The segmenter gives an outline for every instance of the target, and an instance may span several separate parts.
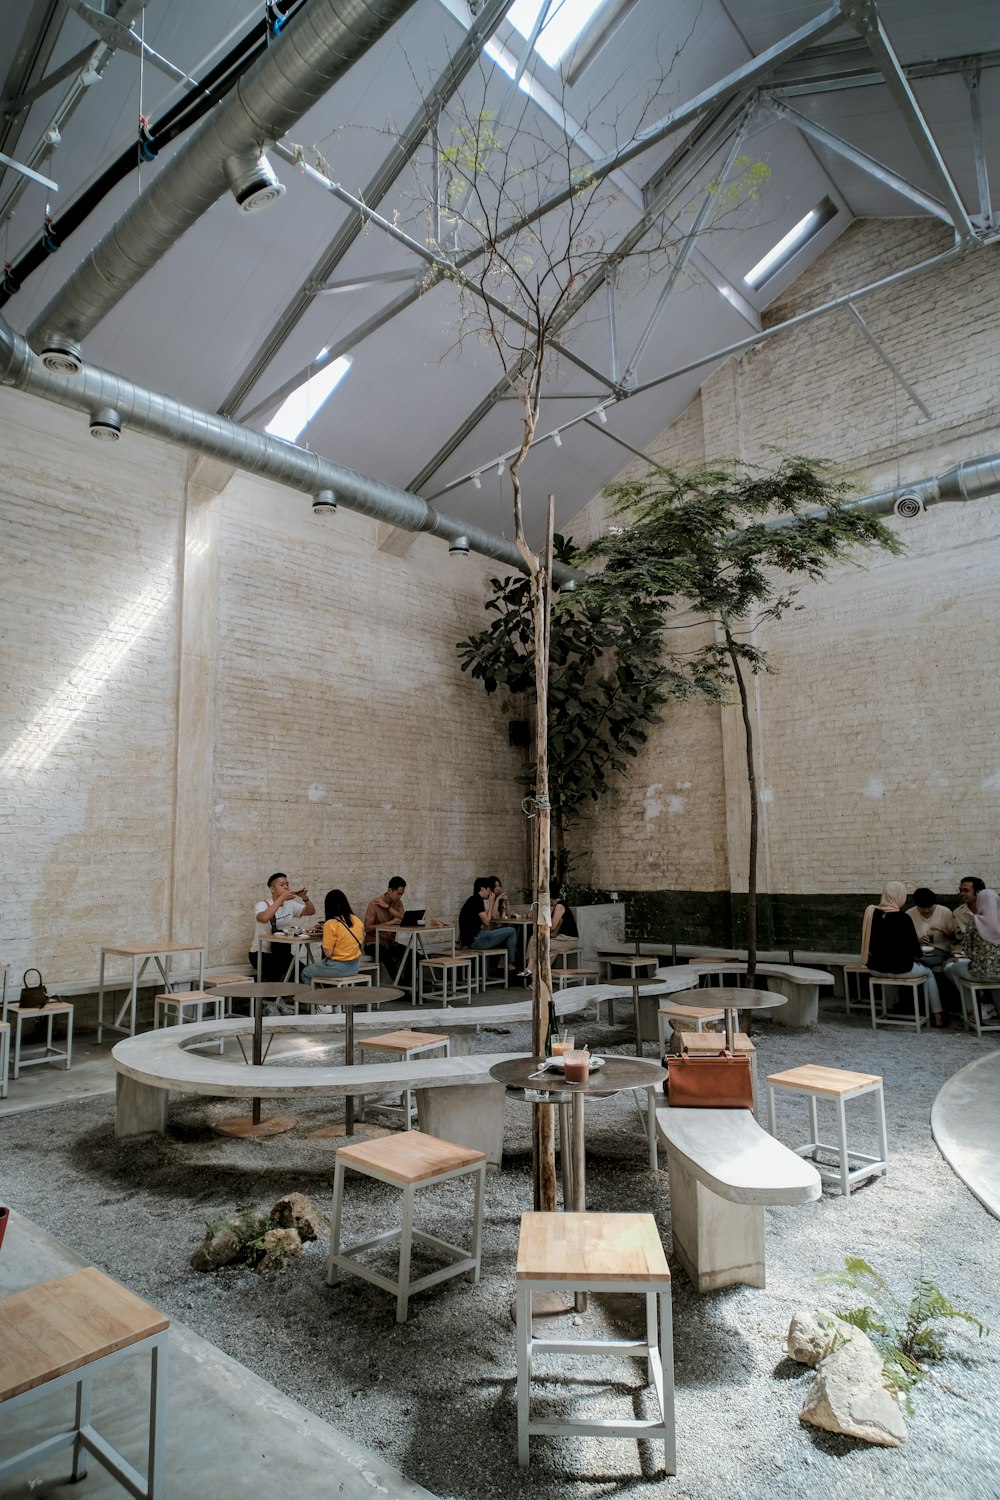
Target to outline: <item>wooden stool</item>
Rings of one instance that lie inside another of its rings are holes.
[[[507,988],[509,984],[509,961],[506,947],[477,949],[473,948],[457,949],[454,957],[470,960],[472,969],[472,982],[474,993],[484,992],[489,987],[498,985]],[[502,971],[497,977],[489,978],[488,963],[489,958],[501,959],[502,963]]]
[[[347,1270],[396,1296],[396,1323],[405,1323],[410,1295],[454,1276],[468,1273],[470,1281],[479,1282],[480,1271],[485,1154],[415,1131],[339,1148],[336,1159],[330,1247],[326,1277],[328,1285],[337,1282],[340,1270]],[[344,1178],[347,1169],[403,1189],[402,1227],[342,1248],[341,1242]],[[472,1248],[457,1247],[413,1226],[415,1191],[463,1175],[474,1176]],[[358,1261],[357,1256],[376,1245],[399,1243],[398,1277],[394,1281]],[[410,1274],[412,1242],[428,1245],[451,1263],[411,1281]]]
[[[815,1065],[806,1065],[770,1075],[767,1079],[769,1132],[776,1138],[774,1090],[779,1087],[808,1096],[811,1140],[802,1146],[793,1147],[797,1154],[812,1160],[823,1180],[840,1183],[844,1197],[849,1196],[853,1184],[870,1176],[887,1174],[888,1155],[882,1077]],[[845,1101],[870,1093],[876,1096],[877,1120],[881,1155],[875,1157],[849,1151],[847,1144]],[[823,1144],[818,1137],[817,1098],[832,1099],[837,1105],[838,1141],[836,1145]],[[819,1162],[816,1153],[822,1150],[833,1154],[839,1162],[835,1170]]]
[[[869,999],[872,1029],[877,1029],[877,1025],[903,1027],[913,1026],[918,1033],[923,1025],[929,1025],[929,1008],[927,998],[927,981],[925,975],[891,975],[875,974],[868,970],[869,984]],[[906,1017],[891,1018],[887,1014],[886,990],[894,987],[910,990],[913,1001],[913,1019]],[[876,1012],[876,1002],[881,1008]]]
[[[154,1030],[168,1025],[172,1015],[174,1024],[182,1024],[189,1019],[196,1023],[206,1019],[222,1021],[225,1013],[225,1002],[224,997],[197,990],[184,992],[164,992],[154,997]],[[221,1055],[224,1046],[223,1037],[193,1044],[190,1049],[213,1048]],[[202,1013],[208,1011],[207,1017]]]
[[[207,991],[223,985],[227,986],[240,983],[252,982],[256,977],[256,971],[249,973],[245,972],[224,974],[204,977],[202,988]],[[226,997],[223,1002],[223,1018],[234,1016],[234,1002],[231,997]],[[247,1006],[248,1012],[252,1014],[252,1001],[247,1000],[240,1002],[236,1002]]]
[[[45,1064],[63,1059],[65,1071],[71,1066],[74,1005],[68,1002],[53,1001],[41,1008],[24,1007],[19,1001],[8,1004],[8,1017],[14,1017],[14,1042],[13,1079],[17,1079],[22,1068]],[[38,1045],[39,1055],[22,1056],[22,1035],[24,1022],[43,1019],[47,1022],[46,1042]],[[56,1016],[63,1016],[68,1024],[64,1050],[55,1046],[53,1040],[53,1024]]]
[[[865,992],[869,971],[865,964],[858,962],[845,964],[843,968],[845,1009],[848,1016],[856,1005],[857,1009],[868,1010],[869,1000]]]
[[[573,963],[578,966],[582,960],[582,947],[575,946],[568,948],[550,949],[550,966],[553,971],[567,967],[569,958],[573,958]]]
[[[724,1011],[720,1009],[675,1005],[658,1007],[658,1033],[659,1047],[661,1055],[667,1050],[669,1039],[667,1032],[668,1025],[673,1029],[679,1029],[676,1023],[682,1022],[692,1024],[696,1033],[700,1034],[706,1026],[711,1026],[724,1021]]]
[[[624,977],[627,982],[632,982],[636,977],[647,978],[655,977],[658,961],[656,957],[598,954],[598,960],[603,978],[610,983],[616,982],[613,970],[622,969],[627,971]],[[622,982],[622,976],[618,976],[618,982]]]
[[[552,977],[557,993],[574,986],[589,984],[598,980],[598,971],[579,967],[566,968],[561,967],[552,969]]]
[[[88,1452],[139,1500],[159,1500],[164,1493],[162,1451],[166,1396],[167,1318],[93,1267],[15,1293],[0,1300],[0,1408],[10,1412],[63,1387],[76,1388],[75,1418],[68,1430],[60,1431],[0,1463],[0,1490],[11,1476],[68,1446],[73,1448],[72,1481],[86,1477]],[[96,1430],[91,1421],[92,1385],[94,1376],[131,1355],[149,1352],[151,1359],[150,1406],[146,1478]]]
[[[425,998],[440,1000],[446,1008],[452,1000],[463,999],[470,1005],[472,997],[472,962],[471,958],[448,954],[440,954],[419,960],[418,1003],[423,1005]],[[439,983],[435,982],[435,971],[439,977]]]
[[[7,1021],[0,1021],[0,1099],[7,1097],[8,1087],[9,1061],[10,1025]]]
[[[450,1056],[450,1039],[448,1035],[422,1033],[407,1028],[357,1042],[357,1051],[363,1054],[370,1049],[387,1051],[406,1061],[424,1053],[443,1049],[443,1056]],[[367,1108],[376,1109],[379,1113],[402,1116],[405,1130],[410,1131],[415,1113],[412,1100],[412,1090],[407,1089],[401,1094],[399,1105],[377,1105],[362,1098],[359,1108],[359,1118],[365,1120]]]
[[[676,1473],[671,1291],[670,1273],[652,1214],[568,1213],[522,1213],[516,1270],[517,1412],[519,1466],[528,1466],[530,1436],[547,1435],[644,1437],[663,1442],[665,1473]],[[630,1356],[646,1360],[648,1383],[654,1387],[660,1417],[648,1420],[532,1421],[530,1415],[530,1385],[534,1352],[572,1354]],[[532,1296],[535,1291],[633,1293],[645,1299],[645,1336],[629,1339],[580,1339],[534,1337],[532,1330]]]
[[[726,1040],[724,1033],[699,1031],[694,1033],[678,1033],[681,1045],[692,1056],[709,1056],[718,1055],[725,1050]],[[756,1047],[745,1033],[737,1032],[734,1039],[734,1054],[749,1056],[752,1087],[753,1105],[755,1110],[758,1101],[757,1060]]]
[[[953,977],[953,982],[958,988],[962,1006],[963,1024],[966,1030],[970,1028],[970,1022],[980,1041],[984,1031],[991,1032],[1000,1031],[1000,982],[977,981],[970,978]],[[979,992],[985,992],[996,1009],[998,1018],[995,1022],[983,1022],[980,1009]]]

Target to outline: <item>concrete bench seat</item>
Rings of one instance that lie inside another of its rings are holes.
[[[764,1131],[749,1110],[673,1108],[668,1106],[656,1110],[657,1133],[667,1152],[674,1250],[698,1293],[736,1284],[765,1286],[765,1206],[803,1204],[820,1198],[823,1184],[816,1168]]]

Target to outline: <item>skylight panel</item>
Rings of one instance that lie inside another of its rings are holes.
[[[547,15],[541,32],[536,41],[534,50],[551,68],[557,68],[560,61],[572,47],[597,12],[606,4],[608,0],[549,0]],[[506,17],[519,33],[527,39],[531,34],[545,0],[515,0]]]
[[[784,267],[799,250],[834,217],[837,210],[829,198],[824,198],[819,204],[800,219],[744,276],[744,282],[755,290],[759,289],[766,281]]]
[[[350,368],[352,361],[350,356],[341,356],[312,375],[287,397],[264,430],[271,435],[295,442],[310,422],[314,418]],[[317,364],[326,358],[327,351],[322,349],[316,358]]]

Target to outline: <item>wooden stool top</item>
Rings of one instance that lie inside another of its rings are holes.
[[[470,963],[471,957],[483,952],[495,951],[494,950],[473,950],[466,957],[459,954],[433,955],[419,961],[424,966],[432,965],[437,966],[466,966]]]
[[[902,986],[907,985],[913,987],[924,984],[927,976],[922,974],[907,974],[895,975],[887,973],[870,971],[866,965],[865,970],[876,983]]]
[[[669,1005],[659,1007],[659,1014],[678,1019],[707,1019],[720,1020],[724,1018],[724,1011],[717,1006],[705,1006]]]
[[[360,1040],[357,1044],[359,1051],[370,1047],[403,1052],[415,1047],[446,1043],[451,1039],[446,1034],[430,1034],[408,1029],[403,1029],[371,1038]]]
[[[14,1012],[24,1018],[43,1016],[47,1014],[62,1013],[73,1010],[75,1006],[71,1002],[53,1000],[43,1007],[27,1006],[19,1002],[10,1002],[7,1008],[8,1012]]]
[[[390,1180],[404,1185],[431,1180],[442,1174],[486,1161],[485,1153],[425,1134],[418,1129],[339,1148],[338,1157],[351,1165],[368,1166]]]
[[[882,1075],[871,1075],[816,1065],[805,1065],[769,1075],[767,1079],[768,1084],[791,1088],[825,1097],[836,1098],[867,1089],[882,1083]]]
[[[205,1002],[220,1003],[223,997],[212,995],[203,990],[189,990],[174,992],[170,991],[158,993],[154,998],[156,1002],[164,1001],[174,1003]],[[241,976],[237,979],[230,982],[242,982],[245,976]]]
[[[0,1300],[0,1403],[169,1328],[169,1319],[95,1268],[91,1267],[21,1291]]]
[[[599,971],[592,968],[571,967],[555,966],[552,971],[554,977],[563,976],[589,976],[596,975]]]
[[[699,1053],[708,1054],[718,1053],[725,1049],[726,1041],[724,1033],[714,1032],[702,1032],[698,1033],[680,1033],[680,1040],[683,1047],[693,1054]],[[755,1053],[756,1049],[748,1035],[738,1031],[734,1038],[734,1053],[749,1055]]]
[[[230,973],[213,976],[205,976],[203,983],[206,989],[220,985],[227,985],[252,981],[255,976],[245,973]]]
[[[558,1213],[524,1212],[521,1217],[516,1273],[517,1280],[562,1280],[581,1287],[590,1281],[661,1284],[670,1283],[670,1272],[653,1215],[645,1213]]]
[[[371,986],[371,973],[359,973],[355,975],[345,976],[316,976],[312,982],[314,986],[326,988],[335,987],[347,987],[361,985]],[[308,997],[298,996],[299,1003],[308,1003]]]

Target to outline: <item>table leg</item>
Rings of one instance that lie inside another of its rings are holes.
[[[562,1102],[558,1105],[559,1117],[559,1135],[561,1168],[563,1184],[563,1201],[564,1209],[570,1208],[574,1202],[573,1148],[572,1140],[571,1111],[569,1102]]]
[[[725,1020],[725,1025],[726,1047],[731,1053],[735,1053],[735,1039],[736,1027],[734,1020],[737,1013],[734,1009],[726,1007],[724,1010]]]
[[[97,1039],[99,1045],[101,1043],[103,1031],[103,1015],[106,955],[102,949],[100,957],[98,1003],[98,1016]],[[6,986],[6,970],[4,977]]]
[[[585,1096],[580,1092],[574,1092],[572,1099],[573,1207],[575,1212],[586,1212],[585,1153]],[[576,1312],[586,1312],[588,1304],[588,1293],[576,1291],[574,1299]]]
[[[345,1030],[346,1052],[345,1063],[354,1066],[353,1006],[348,1005],[344,1007],[345,1013]],[[349,1137],[354,1135],[354,1101],[352,1093],[348,1093],[346,1097],[345,1124],[345,1134]]]
[[[262,1062],[263,1040],[263,1001],[261,997],[255,996],[252,1001],[254,1008],[254,1028],[252,1058],[254,1066],[260,1066]],[[252,1099],[251,1119],[254,1126],[259,1125],[261,1121],[261,1100],[258,1096]]]
[[[643,1048],[641,1036],[641,1030],[639,1000],[639,981],[633,973],[632,987],[633,993],[633,1009],[635,1032],[636,1055],[641,1058],[643,1054]]]

